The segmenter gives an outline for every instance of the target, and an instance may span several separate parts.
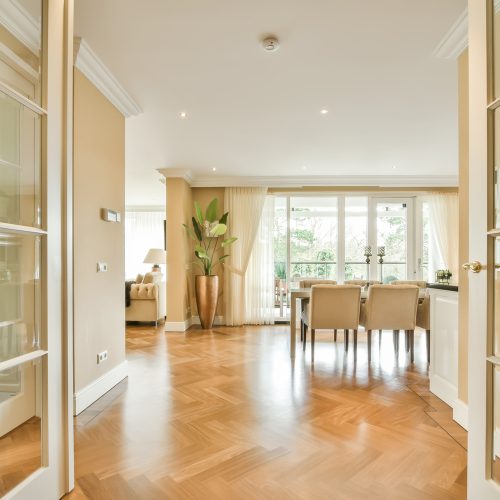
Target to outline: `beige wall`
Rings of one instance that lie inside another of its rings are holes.
[[[125,120],[123,115],[75,68],[74,81],[74,357],[75,392],[79,391],[125,360],[124,252],[125,161]],[[100,208],[108,208],[119,211],[122,215],[122,223],[110,223],[100,220]],[[97,365],[97,353],[108,350],[108,361]],[[97,262],[107,262],[108,272],[96,273]]]
[[[469,103],[468,96],[468,52],[466,49],[458,59],[459,85],[458,93],[459,99],[459,264],[469,261],[469,196],[468,192],[469,180],[469,167],[468,108]],[[459,399],[467,403],[468,399],[468,386],[467,381],[468,359],[468,272],[459,267],[459,362],[458,395]]]
[[[188,183],[182,178],[167,178],[166,183],[167,257],[167,322],[183,322],[191,318],[192,313],[191,302],[192,290],[192,262],[191,243],[182,224],[190,224],[191,220],[193,203],[192,198],[192,190]]]

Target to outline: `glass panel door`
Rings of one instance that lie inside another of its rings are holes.
[[[376,208],[376,248],[373,249],[373,260],[376,265],[377,269],[376,273],[377,279],[385,283],[389,283],[395,280],[404,280],[408,279],[408,272],[409,254],[408,250],[410,246],[408,239],[410,234],[409,230],[408,209],[409,200],[391,199],[383,200],[377,199],[375,204]]]

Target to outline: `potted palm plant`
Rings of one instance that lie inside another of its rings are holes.
[[[195,291],[197,307],[201,325],[204,330],[212,328],[217,305],[219,286],[219,278],[214,272],[217,266],[223,263],[228,256],[224,250],[238,239],[236,237],[224,238],[227,231],[228,211],[218,218],[218,199],[214,198],[209,204],[204,214],[198,202],[194,203],[196,217],[192,217],[192,227],[183,224],[189,236],[195,243],[194,253],[196,258],[194,262],[201,270],[203,274],[195,276]]]

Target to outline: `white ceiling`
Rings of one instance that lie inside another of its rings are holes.
[[[466,0],[271,0],[141,0],[80,0],[76,2],[75,34],[84,38],[144,111],[141,115],[127,119],[126,135],[127,205],[152,205],[164,203],[164,187],[159,183],[156,168],[174,167],[189,168],[196,177],[223,176],[275,176],[452,175],[457,173],[457,61],[433,58],[432,51],[466,7]],[[282,44],[276,53],[266,53],[258,42],[265,33],[277,34]],[[184,120],[178,116],[182,110],[189,114]],[[330,110],[326,116],[319,113],[322,108]]]

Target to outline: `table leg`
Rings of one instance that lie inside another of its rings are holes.
[[[290,315],[290,357],[295,360],[296,342],[296,333],[295,329],[296,323],[296,299],[293,293],[291,294]]]

